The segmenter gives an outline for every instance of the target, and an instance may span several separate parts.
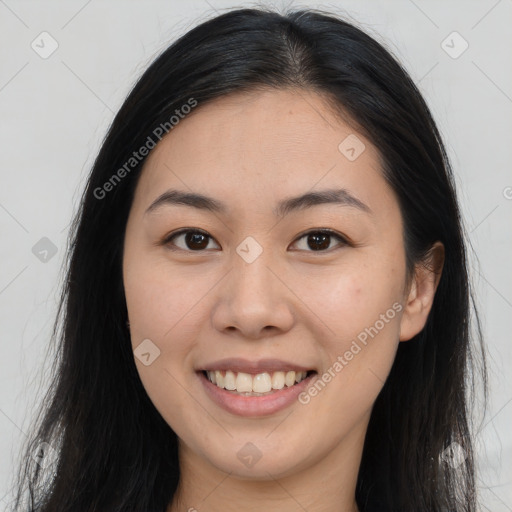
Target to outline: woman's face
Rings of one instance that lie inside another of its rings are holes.
[[[407,295],[402,220],[397,199],[381,173],[379,155],[370,141],[333,115],[320,96],[313,93],[275,90],[251,95],[235,94],[197,108],[165,137],[150,154],[139,181],[128,220],[124,248],[123,275],[135,360],[143,385],[158,411],[179,437],[182,453],[206,465],[243,478],[264,478],[290,475],[322,461],[356,460],[363,441],[371,408],[391,368],[402,332]],[[211,200],[173,201],[179,194],[206,195]],[[208,380],[203,370],[217,370],[215,384]],[[261,391],[262,395],[248,396],[249,389]]]

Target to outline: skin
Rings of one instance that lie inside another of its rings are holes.
[[[431,307],[442,264],[442,246],[436,243],[431,271],[419,265],[409,280],[406,271],[401,215],[397,199],[381,173],[380,156],[369,140],[335,115],[320,95],[302,90],[272,90],[250,94],[233,94],[198,107],[158,144],[146,161],[135,194],[125,233],[123,274],[133,349],[149,338],[161,353],[148,367],[135,358],[141,380],[152,402],[179,438],[181,477],[178,491],[167,511],[268,511],[356,512],[355,489],[365,434],[373,404],[390,370],[399,343],[410,339],[422,329]],[[297,402],[275,414],[248,419],[222,410],[206,394],[194,370],[224,357],[243,357],[247,359],[279,358],[316,369],[321,377],[349,348],[358,335],[394,306],[403,308],[369,341],[307,405]],[[344,188],[370,209],[371,213],[348,205],[322,204],[276,217],[272,210],[281,199],[327,188]],[[181,205],[166,205],[145,214],[150,204],[169,188],[206,194],[228,205],[224,215]],[[209,233],[202,250],[192,250],[182,235],[165,244],[165,236],[182,228],[200,229]],[[324,249],[315,251],[304,231],[330,228],[350,240],[348,244],[331,237]],[[366,147],[356,160],[350,161],[337,148],[349,134],[355,134]],[[235,250],[248,235],[254,238],[264,251],[249,264]],[[262,457],[250,468],[241,463],[236,454],[248,441],[255,445]]]

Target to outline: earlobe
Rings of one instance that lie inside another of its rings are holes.
[[[432,247],[425,260],[417,264],[411,282],[405,304],[400,326],[400,341],[408,341],[418,334],[424,327],[433,304],[436,291],[441,278],[444,261],[444,245],[438,241]]]

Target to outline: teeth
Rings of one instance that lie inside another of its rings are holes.
[[[207,371],[208,379],[219,387],[240,393],[269,393],[272,389],[277,390],[283,389],[285,386],[290,387],[306,378],[307,372],[283,371],[276,371],[271,374],[264,372],[253,376],[253,375],[241,372],[226,371],[226,372],[217,370],[215,371]]]
[[[289,387],[295,384],[295,373],[294,371],[290,371],[286,373],[285,378],[285,385]]]
[[[235,390],[236,388],[236,378],[235,374],[231,371],[227,371],[225,374],[224,381],[224,388],[228,390]]]
[[[241,393],[242,392],[252,392],[253,390],[252,388],[253,384],[251,375],[244,373],[239,373],[237,374],[236,381],[236,388],[237,392]],[[216,384],[219,386],[220,388],[220,384]]]
[[[260,393],[270,392],[272,388],[270,375],[267,373],[256,374],[252,379],[252,391]]]
[[[278,390],[284,388],[285,382],[285,377],[284,372],[274,372],[272,376],[272,380],[271,382],[272,388]]]
[[[225,385],[225,381],[224,377],[221,373],[220,371],[215,371],[215,380],[216,384],[220,387],[224,387]]]

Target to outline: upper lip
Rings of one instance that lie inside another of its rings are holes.
[[[271,373],[277,371],[311,371],[312,367],[307,367],[287,361],[276,359],[261,359],[257,361],[252,361],[241,358],[225,358],[202,366],[198,371],[213,371],[217,370],[224,371],[230,370],[236,372],[241,372],[255,375],[263,372]]]

